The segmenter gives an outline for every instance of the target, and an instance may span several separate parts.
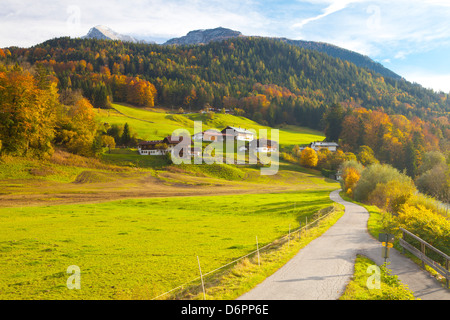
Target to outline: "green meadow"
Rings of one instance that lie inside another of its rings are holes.
[[[194,132],[194,121],[202,121],[202,129],[205,130],[211,128],[221,130],[229,125],[239,127],[255,130],[258,134],[260,129],[266,129],[270,139],[270,127],[264,126],[257,123],[244,117],[218,113],[214,114],[211,118],[206,114],[195,113],[189,114],[171,114],[159,109],[144,109],[117,104],[113,104],[113,109],[99,109],[97,112],[97,118],[102,122],[111,124],[121,124],[128,123],[133,130],[138,134],[139,138],[146,140],[158,140],[172,134],[175,129],[187,129],[192,135]],[[312,129],[290,125],[279,128],[279,137],[280,145],[289,146],[307,144],[314,141],[321,141],[325,138],[323,133]]]
[[[328,190],[306,190],[301,192],[247,195],[175,197],[125,200],[93,204],[6,208],[0,208],[0,223],[2,230],[0,237],[0,299],[150,299],[171,289],[198,277],[197,255],[201,261],[203,272],[208,272],[256,249],[256,236],[262,246],[288,233],[289,227],[294,229],[320,209],[332,205]],[[70,265],[77,265],[81,271],[81,290],[67,289],[66,282],[69,276],[66,271]]]
[[[225,164],[168,166],[165,157],[140,156],[135,149],[114,149],[112,153],[104,152],[101,159],[84,158],[59,150],[47,162],[23,158],[4,157],[0,158],[0,194],[16,206],[0,207],[0,300],[15,299],[150,299],[199,277],[197,257],[201,260],[202,272],[209,272],[255,250],[257,236],[260,247],[268,244],[298,227],[318,211],[331,205],[328,192],[339,187],[337,183],[320,176],[317,172],[305,169],[293,164],[280,162],[280,171],[274,176],[261,176],[259,167],[250,166],[240,167]],[[113,109],[97,111],[98,120],[112,124],[129,124],[141,139],[160,139],[183,127],[193,133],[194,121],[202,121],[203,129],[214,128],[221,129],[229,125],[257,130],[270,129],[245,118],[224,114],[171,114],[159,109],[142,109],[116,104]],[[284,146],[304,144],[325,138],[320,132],[293,126],[280,127],[280,144]],[[116,200],[121,187],[125,188],[129,186],[152,195],[152,190],[163,189],[172,196]],[[67,280],[72,274],[67,273],[68,266],[79,266],[81,273],[81,290],[68,289]],[[100,203],[83,203],[81,196],[85,193],[101,194],[106,190]],[[37,194],[48,195],[42,200],[27,205],[27,198]],[[53,199],[64,200],[79,199],[78,204],[51,204]],[[196,196],[180,196],[176,188],[184,188]],[[224,191],[230,191],[227,195],[215,195],[215,186]]]

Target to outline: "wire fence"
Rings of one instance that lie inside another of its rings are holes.
[[[205,296],[205,284],[206,282],[208,287],[213,287],[219,283],[222,276],[229,272],[233,266],[234,266],[245,259],[257,259],[260,265],[260,254],[271,250],[275,250],[294,239],[299,238],[303,235],[310,229],[318,225],[319,222],[331,214],[335,212],[337,207],[334,205],[322,209],[315,213],[311,218],[312,221],[308,222],[306,217],[306,221],[297,228],[293,230],[289,230],[289,233],[269,243],[259,247],[257,236],[256,237],[255,250],[213,270],[203,273],[201,271],[200,260],[198,260],[199,268],[199,275],[198,277],[176,287],[153,298],[152,300],[167,299],[188,299],[196,296],[203,291],[203,296]]]

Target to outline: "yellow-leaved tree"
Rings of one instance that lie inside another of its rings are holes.
[[[359,180],[360,176],[360,173],[354,168],[350,167],[343,172],[342,177],[342,178],[344,182],[344,190],[351,198],[353,195],[353,191],[355,186]]]
[[[54,134],[55,111],[58,105],[58,94],[55,79],[51,79],[42,69],[31,70],[36,74],[34,76],[29,70],[24,70],[18,66],[6,66],[0,65],[0,139],[3,145],[2,152],[23,156],[35,155],[43,157],[49,156],[54,152],[51,144]]]
[[[300,165],[312,168],[316,166],[318,162],[318,157],[316,151],[311,148],[307,147],[301,151],[300,158]]]

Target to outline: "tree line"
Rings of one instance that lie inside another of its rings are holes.
[[[95,110],[90,101],[82,95],[81,90],[74,90],[68,89],[58,90],[58,79],[40,64],[26,68],[21,67],[17,64],[13,65],[6,65],[0,62],[0,154],[6,154],[42,158],[48,158],[53,154],[55,146],[63,148],[73,153],[88,156],[96,156],[102,152],[104,148],[113,147],[117,144],[126,145],[135,145],[137,140],[136,135],[128,125],[122,126],[109,126],[98,122],[95,117]]]
[[[283,123],[302,125],[317,129],[322,128],[321,119],[324,110],[334,102],[374,110],[380,110],[388,114],[402,114],[409,118],[414,116],[431,119],[448,114],[450,103],[447,94],[439,94],[403,80],[388,78],[319,52],[301,48],[271,39],[246,37],[215,42],[202,46],[164,46],[101,40],[60,38],[51,40],[29,49],[9,48],[10,53],[9,60],[25,60],[32,64],[41,63],[52,70],[58,79],[60,88],[81,88],[94,106],[106,107],[109,101],[124,101],[142,105],[174,106],[193,111],[202,109],[206,104],[218,108],[238,108],[244,111],[244,116],[272,126]],[[135,92],[125,94],[122,85]],[[137,83],[146,88],[137,88]]]
[[[5,98],[2,107],[10,109],[15,102],[13,91],[28,83],[31,94],[21,97],[29,101],[30,108],[25,111],[35,115],[35,128],[25,134],[41,130],[45,132],[35,141],[16,134],[17,144],[5,141],[18,120],[5,120],[3,140],[5,150],[11,150],[24,144],[44,150],[54,134],[54,141],[83,154],[96,153],[98,146],[88,152],[88,144],[102,145],[102,132],[108,135],[109,128],[96,129],[91,125],[92,107],[106,108],[113,102],[127,102],[142,107],[163,106],[175,106],[187,110],[196,111],[208,106],[233,109],[239,114],[266,125],[294,124],[324,130],[327,141],[338,141],[344,152],[357,154],[362,146],[369,148],[377,160],[389,164],[415,178],[418,174],[425,153],[433,150],[446,153],[450,131],[448,119],[449,102],[448,95],[435,93],[404,81],[386,78],[339,59],[317,52],[292,46],[275,40],[260,38],[237,38],[201,46],[164,46],[101,40],[57,38],[31,48],[10,48],[0,51],[0,58],[3,62]],[[22,65],[31,65],[30,70],[19,71],[5,65],[13,65],[18,62]],[[34,95],[41,92],[50,101],[41,103]],[[123,143],[123,138],[115,137],[115,143]],[[31,108],[38,101],[39,107]]]
[[[368,149],[378,161],[389,164],[400,171],[404,171],[414,179],[420,174],[420,168],[424,161],[425,153],[433,151],[447,153],[450,134],[448,123],[448,118],[443,116],[432,121],[426,121],[415,116],[410,119],[400,114],[389,115],[381,111],[362,108],[345,108],[339,104],[332,104],[324,117],[325,134],[327,140],[339,142],[342,149],[354,153],[358,152],[363,145]]]

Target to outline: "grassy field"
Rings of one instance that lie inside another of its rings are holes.
[[[260,125],[255,122],[243,117],[226,114],[215,114],[211,120],[206,114],[192,113],[194,114],[170,114],[160,109],[145,109],[117,104],[113,104],[113,109],[99,109],[97,116],[100,121],[111,124],[121,124],[128,123],[133,130],[138,134],[139,138],[146,140],[158,140],[172,134],[174,130],[183,128],[188,130],[192,135],[194,132],[194,121],[202,121],[202,129],[205,130],[211,128],[221,130],[227,126],[238,126],[249,129],[254,129],[258,134],[260,129],[267,129],[270,139],[270,127]],[[314,141],[322,141],[325,137],[321,132],[307,128],[292,126],[285,126],[279,129],[279,135],[280,145],[289,146],[307,144]]]
[[[0,156],[0,226],[0,299],[150,299],[198,276],[197,256],[201,259],[203,272],[208,272],[256,249],[256,236],[261,247],[287,233],[290,227],[294,229],[319,210],[330,205],[329,192],[339,187],[336,182],[323,177],[316,171],[281,161],[278,174],[262,177],[259,166],[209,165],[168,165],[164,157],[139,156],[135,149],[116,149],[111,153],[104,153],[101,159],[83,158],[58,149],[50,160],[38,160]],[[159,109],[145,110],[114,104],[115,109],[98,111],[98,119],[103,122],[122,124],[126,122],[144,139],[161,139],[179,128],[193,129],[193,121],[203,120],[203,129],[214,127],[220,129],[228,125],[232,125],[255,129],[268,129],[245,118],[217,113],[212,119],[200,114],[173,115]],[[280,130],[280,142],[286,145],[307,143],[323,139],[323,134],[304,128],[286,126]],[[73,264],[81,269],[81,290],[69,290],[65,284],[70,275],[66,271]]]
[[[329,191],[306,190],[302,192],[271,194],[247,195],[180,197],[126,200],[96,204],[8,208],[0,208],[0,222],[2,229],[0,236],[0,299],[116,299],[137,297],[149,299],[198,276],[197,255],[201,259],[204,272],[212,270],[255,249],[257,236],[261,246],[287,233],[290,225],[294,228],[318,210],[330,205]],[[65,270],[71,265],[78,265],[81,270],[81,290],[69,290],[66,286],[68,275]]]

